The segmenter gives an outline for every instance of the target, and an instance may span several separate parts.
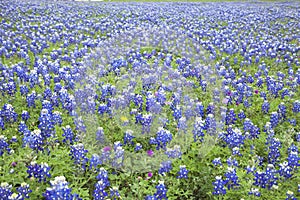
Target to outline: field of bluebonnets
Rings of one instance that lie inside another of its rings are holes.
[[[33,2],[4,0],[0,2],[0,87],[1,91],[0,102],[0,200],[27,199],[127,199],[131,200],[148,199],[296,199],[300,196],[299,157],[300,129],[300,34],[300,2],[278,3],[125,3]]]

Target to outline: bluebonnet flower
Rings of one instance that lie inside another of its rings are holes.
[[[156,138],[152,141],[150,141],[151,144],[155,144],[157,145],[156,149],[158,150],[162,148],[163,149],[165,149],[168,142],[169,143],[172,139],[172,134],[167,130],[162,127],[159,127],[159,129],[156,134]]]
[[[12,143],[18,142],[17,137],[18,136],[12,136],[11,140],[9,141]]]
[[[218,158],[213,158],[215,159],[211,162],[215,165],[213,166],[222,166],[221,158],[219,156]]]
[[[76,130],[77,130],[81,133],[85,133],[86,131],[86,127],[83,120],[81,116],[79,117],[74,120],[74,124],[76,125]]]
[[[179,131],[184,131],[182,132],[186,133],[188,127],[187,126],[187,121],[186,117],[181,117],[178,121],[178,123],[177,127]]]
[[[89,169],[92,169],[94,167],[95,169],[99,169],[97,167],[103,163],[101,157],[97,154],[93,154],[90,160],[90,164]]]
[[[2,135],[0,135],[0,155],[1,157],[4,153],[4,151],[8,152],[8,154],[11,150],[9,147],[9,145],[6,140],[8,139],[4,136]]]
[[[289,168],[290,166],[293,170],[298,168],[300,165],[300,157],[298,156],[298,152],[296,151],[290,151],[287,159],[288,161]]]
[[[288,151],[289,153],[294,152],[298,152],[298,147],[294,144],[292,144],[288,149]]]
[[[257,197],[260,197],[261,195],[261,193],[260,193],[258,188],[251,188],[251,191],[248,192],[249,195],[253,195]]]
[[[96,109],[96,104],[94,98],[89,96],[87,99],[87,107],[88,111],[86,112],[93,114],[94,114],[94,113]]]
[[[256,86],[259,87],[261,87],[262,86],[264,82],[262,78],[260,77],[259,77],[256,82]]]
[[[142,145],[139,143],[137,143],[134,150],[136,151],[140,151],[142,149]]]
[[[143,119],[143,117],[142,113],[138,113],[140,112],[136,113],[135,118],[135,123],[137,124],[141,124]]]
[[[149,144],[153,145],[157,145],[158,143],[154,137],[151,137],[149,140]]]
[[[103,148],[101,154],[101,158],[103,163],[110,161],[111,157],[110,159],[111,151],[111,147],[107,146]]]
[[[229,167],[233,166],[238,167],[239,166],[238,161],[234,158],[233,160],[230,156],[227,160],[227,163]]]
[[[223,130],[224,125],[222,125],[226,123],[226,111],[221,111],[221,119],[220,117],[218,125],[221,127],[222,126],[221,130],[222,129]]]
[[[50,99],[52,96],[52,91],[48,86],[44,91],[44,99],[50,100]]]
[[[214,115],[215,107],[214,103],[210,102],[212,103],[209,103],[208,107],[207,105],[206,113],[207,115],[211,114]]]
[[[29,75],[30,87],[31,88],[32,88],[36,85],[39,85],[39,77],[37,71],[34,69],[33,71],[32,69]]]
[[[296,132],[295,138],[297,142],[300,142],[300,132],[298,132],[297,134]]]
[[[104,129],[102,127],[98,127],[96,133],[96,138],[97,142],[101,143],[99,144],[104,144],[105,140]]]
[[[61,135],[64,137],[63,142],[66,143],[73,144],[74,138],[74,134],[70,126],[68,124],[64,129],[63,127],[63,132],[65,132]]]
[[[82,144],[75,144],[77,145],[72,145],[71,148],[70,155],[73,160],[74,160],[74,164],[78,165],[82,165],[81,166],[84,171],[86,169],[86,165],[88,161],[88,157],[87,159],[86,155],[88,151],[89,150],[84,149],[84,145]]]
[[[168,157],[169,158],[173,158],[173,159],[177,158],[181,158],[182,154],[181,149],[179,145],[176,145],[172,148],[174,149],[167,148],[166,152],[165,153]]]
[[[3,86],[6,86],[5,89],[8,95],[13,96],[16,92],[16,85],[14,81],[9,81],[8,83]]]
[[[267,122],[265,126],[264,127],[264,132],[265,132],[269,135],[274,136],[274,131],[272,127],[270,122]]]
[[[75,105],[75,100],[74,96],[69,94],[67,90],[64,88],[62,88],[59,92],[59,99],[63,109],[67,110],[70,114],[71,113],[73,109],[74,109],[76,104]],[[87,110],[82,111],[84,112]],[[80,104],[83,105],[85,104]]]
[[[265,159],[264,158],[260,156],[256,156],[256,164],[257,162],[259,166],[262,166],[263,162]]]
[[[278,171],[278,172],[280,175],[281,176],[285,177],[286,179],[292,177],[291,171],[292,173],[292,169],[289,165],[288,162],[284,162],[279,164],[280,168]]]
[[[30,162],[32,163],[28,166],[27,167],[28,178],[34,177],[34,178],[38,179],[39,182],[45,182],[47,181],[47,177],[50,178],[51,176],[50,172],[51,168],[49,167],[47,163],[41,163],[40,165],[35,162]]]
[[[250,75],[248,75],[247,79],[248,83],[253,83],[254,82],[254,78]]]
[[[13,106],[10,104],[4,104],[0,113],[1,116],[5,123],[6,122],[10,122],[8,123],[16,122],[18,117],[18,115],[14,110]]]
[[[199,140],[201,143],[204,139],[204,125],[205,127],[204,123],[205,123],[200,117],[196,117],[194,124],[193,135],[194,139],[194,143],[195,142]]]
[[[284,103],[285,102],[281,102],[278,106],[278,112],[281,119],[282,119],[286,118],[286,107]]]
[[[178,106],[176,106],[175,110],[174,108],[173,116],[176,121],[178,121],[182,116],[182,111],[180,107]]]
[[[142,111],[143,101],[143,96],[139,94],[136,94],[133,99],[134,104],[137,106],[140,111]]]
[[[276,164],[278,160],[278,159],[280,156],[280,150],[279,150],[281,147],[281,143],[279,139],[277,138],[272,138],[268,148],[269,148],[268,159],[269,163],[272,164]]]
[[[162,105],[162,106],[165,105],[166,99],[166,94],[164,90],[165,89],[159,89],[157,92],[156,101]]]
[[[286,200],[297,200],[297,198],[295,197],[293,192],[291,191],[287,191],[286,196],[287,194]]]
[[[3,119],[0,115],[0,127],[3,131],[5,128],[5,124]]]
[[[270,117],[270,121],[272,128],[276,127],[278,125],[279,121],[279,114],[276,112],[272,112]]]
[[[290,93],[288,89],[286,88],[284,88],[281,94],[281,98],[284,99],[285,97],[286,96],[290,96]]]
[[[226,172],[225,174],[225,178],[226,176],[225,182],[227,186],[228,190],[232,189],[237,186],[239,186],[239,182],[238,177],[236,173],[236,169],[232,167],[228,167]]]
[[[227,130],[227,134],[228,133],[224,139],[226,143],[227,143],[230,148],[239,147],[244,144],[245,137],[246,136],[242,135],[241,129],[240,131],[238,128],[236,128],[233,130],[230,129],[230,126]]]
[[[122,146],[118,146],[115,150],[113,159],[112,160],[112,167],[117,168],[121,168],[123,166],[124,156],[124,148],[123,150]]]
[[[166,173],[170,172],[172,169],[172,161],[168,160],[167,161],[163,161],[160,165],[160,170],[159,168],[158,173],[162,175],[166,175]]]
[[[213,114],[208,114],[208,115],[205,120],[205,124],[204,129],[208,131],[206,132],[211,135],[214,135],[216,132],[216,121]]]
[[[184,110],[184,115],[187,120],[190,120],[193,116],[194,118],[195,114],[194,111],[192,107],[194,106],[191,105],[187,105],[185,111]]]
[[[276,175],[276,173],[277,173],[272,164],[269,164],[267,167],[266,171],[264,172],[257,171],[254,175],[254,181],[253,185],[258,186],[262,188],[266,188],[271,189],[272,187],[277,185],[277,181],[278,179]]]
[[[245,135],[247,138],[252,139],[258,138],[258,136],[260,133],[260,128],[257,126],[253,124],[252,125],[250,128],[249,132],[246,132]]]
[[[226,181],[222,180],[222,177],[220,176],[216,176],[216,181],[214,182],[213,183],[214,188],[213,195],[225,195],[226,193],[226,189],[225,187]]]
[[[237,120],[236,115],[233,108],[232,107],[226,115],[226,119],[225,117],[226,123],[226,125],[234,124],[236,120]]]
[[[145,200],[157,200],[157,198],[153,195],[147,195],[145,198]]]
[[[2,184],[1,182],[0,189],[0,195],[1,199],[6,200],[8,200],[13,193],[11,190],[12,186],[5,182],[3,182]]]
[[[297,122],[296,119],[288,119],[288,121],[292,126],[296,126]]]
[[[204,112],[204,107],[202,103],[203,102],[197,102],[196,105],[195,111],[198,117],[199,117],[203,118],[205,113]]]
[[[32,91],[30,95],[29,93],[26,98],[28,108],[29,107],[30,109],[30,107],[34,107],[34,109],[36,105],[35,104],[35,103],[37,96],[35,91]]]
[[[60,91],[63,87],[60,83],[56,83],[54,87],[54,92],[59,93]]]
[[[235,147],[233,148],[232,149],[232,155],[236,155],[241,156],[243,155],[240,153],[240,148],[239,147]]]
[[[251,107],[251,103],[247,100],[249,99],[245,99],[243,102],[244,107],[247,108]]]
[[[97,177],[98,182],[95,185],[95,189],[93,193],[93,196],[95,200],[104,200],[107,195],[108,197],[108,193],[104,190],[110,185],[108,178],[107,172],[104,168],[100,168],[100,171],[98,176]]]
[[[167,200],[168,199],[167,196],[167,189],[164,183],[164,181],[159,181],[159,183],[156,187],[156,191],[154,195],[157,200],[161,200],[163,199]]]
[[[298,100],[296,100],[293,104],[292,112],[293,111],[295,113],[299,113],[300,111],[300,101]]]
[[[262,97],[265,101],[267,98],[267,94],[264,92],[260,92],[260,97]]]
[[[102,115],[107,112],[108,112],[108,108],[107,104],[103,103],[101,103],[100,105],[99,103],[98,112],[101,116]]]
[[[52,119],[52,112],[47,109],[42,109],[39,119],[39,123],[38,127],[41,131],[41,134],[43,138],[47,138],[51,136],[55,133],[54,123]]]
[[[133,131],[131,130],[127,130],[124,135],[124,145],[128,144],[132,145],[135,143],[131,140],[135,138],[132,134],[133,134]]]
[[[203,92],[206,92],[207,86],[207,82],[203,80],[201,80],[200,83],[201,88]]]
[[[141,122],[142,126],[142,134],[147,133],[151,132],[150,131],[151,126],[153,121],[153,117],[151,113],[150,114],[146,114],[142,116]]]
[[[29,113],[27,112],[29,111],[24,111],[26,110],[22,111],[22,112],[21,116],[23,121],[27,121],[30,117]]]
[[[46,192],[43,193],[43,197],[47,200],[59,199],[70,200],[79,200],[81,199],[78,194],[72,194],[72,188],[71,190],[68,186],[68,183],[63,175],[58,177],[55,177],[54,181],[50,181],[51,187],[46,189]]]
[[[25,85],[21,85],[20,88],[20,92],[22,96],[26,96],[29,92],[29,90],[27,86]]]
[[[43,99],[42,106],[42,111],[44,109],[48,111],[48,112],[52,114],[53,110],[53,107],[50,101],[44,100]]]
[[[256,169],[256,167],[254,166],[250,167],[249,164],[246,168],[247,174],[252,173],[253,174]]]
[[[24,121],[21,121],[18,127],[18,131],[23,134],[25,135],[26,133],[30,132],[27,126]]]
[[[180,168],[180,170],[179,170],[177,178],[182,179],[182,178],[187,179],[188,178],[188,174],[189,170],[187,170],[185,165],[181,165]]]
[[[122,147],[122,143],[120,141],[116,141],[114,144],[114,151],[116,151],[118,147]]]
[[[111,185],[110,184],[108,177],[108,172],[102,167],[101,166],[99,173],[96,178],[98,181],[102,181],[103,185],[105,188]]]
[[[150,93],[151,94],[147,94],[146,99],[146,110],[148,113],[155,104],[156,100],[154,95]]]
[[[110,197],[113,197],[113,200],[114,200],[118,199],[116,197],[120,198],[120,195],[117,187],[113,187],[111,188],[110,189]]]
[[[54,124],[56,125],[60,125],[61,126],[63,121],[61,116],[61,112],[57,111],[54,111],[52,115],[52,119]]]
[[[58,98],[57,93],[53,93],[50,99],[51,102],[53,106],[59,107],[57,106],[59,106],[59,102]]]
[[[28,198],[29,200],[30,196],[29,198],[29,193],[33,192],[32,191],[29,187],[29,184],[28,184],[24,182],[20,184],[22,185],[21,186],[17,188],[18,195],[17,199],[21,200],[25,200],[23,199]]]
[[[263,103],[261,108],[263,113],[267,114],[269,112],[270,106],[269,102],[266,100],[265,99],[264,103]]]
[[[23,146],[28,146],[32,149],[38,151],[42,151],[43,149],[44,142],[44,138],[42,137],[41,132],[39,129],[37,129],[33,131],[25,130],[23,140]]]

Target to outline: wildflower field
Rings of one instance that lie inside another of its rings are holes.
[[[48,200],[101,199],[156,200],[167,199],[171,200],[242,199],[282,199],[293,200],[300,199],[300,35],[300,2],[188,3],[84,2],[20,1],[1,0],[0,5],[0,200],[44,199]]]

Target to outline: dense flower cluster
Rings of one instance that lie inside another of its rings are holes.
[[[156,134],[156,137],[151,139],[150,140],[150,144],[154,144],[157,145],[156,148],[158,150],[162,148],[163,149],[165,149],[168,142],[169,143],[172,139],[172,135],[169,130],[167,130],[162,127],[160,127]]]
[[[51,185],[51,187],[47,189],[45,193],[43,193],[43,197],[47,200],[59,199],[74,200],[79,200],[82,198],[79,198],[78,194],[72,194],[71,191],[73,190],[68,187],[68,183],[63,175],[58,177],[54,177],[56,178],[52,181],[50,181]]]
[[[187,170],[185,165],[181,165],[180,168],[180,170],[179,170],[177,178],[181,178],[179,179],[183,178],[187,179],[188,178],[188,174],[189,170]]]
[[[157,180],[157,176],[163,176],[165,183],[161,181],[156,186],[154,195],[148,195],[145,199],[166,199],[175,195],[166,192],[171,179],[177,177],[179,182],[195,178],[212,183],[212,191],[189,188],[185,195],[200,195],[192,198],[207,198],[212,195],[247,194],[253,198],[272,193],[268,190],[280,187],[281,197],[286,195],[286,199],[297,199],[296,191],[283,190],[289,185],[295,185],[300,164],[299,147],[300,136],[299,127],[300,102],[299,97],[300,80],[299,41],[299,6],[297,2],[271,3],[256,2],[238,3],[146,3],[118,4],[114,3],[90,4],[71,2],[39,2],[2,0],[0,4],[0,131],[0,157],[9,164],[1,168],[1,177],[13,180],[0,186],[0,199],[42,198],[39,188],[29,188],[28,184],[18,182],[26,172],[16,171],[26,165],[28,177],[32,182],[36,179],[46,190],[43,194],[44,199],[80,199],[78,194],[72,194],[66,179],[73,185],[82,186],[78,191],[83,191],[85,198],[104,199],[117,199],[137,185],[110,180],[107,173],[112,171],[112,178],[122,178],[129,172],[148,172],[148,182]],[[57,177],[49,183],[48,179],[59,172],[58,166],[69,166],[64,176]],[[194,177],[203,167],[212,173]],[[99,173],[96,179],[88,179],[89,173]],[[116,187],[108,187],[115,182],[121,183],[120,190]],[[196,163],[197,169],[190,166],[189,158]],[[221,176],[210,179],[224,169]],[[249,180],[253,180],[253,185],[245,187]],[[46,160],[49,164],[36,164]],[[179,164],[176,172],[171,171]],[[242,170],[247,176],[240,176]],[[146,184],[140,182],[139,187]],[[244,188],[250,189],[243,193]]]
[[[154,199],[161,200],[165,199],[166,200],[168,199],[166,193],[167,195],[167,189],[164,183],[164,181],[159,181],[159,183],[156,187],[156,191],[154,195],[149,195],[145,197],[145,200],[150,200]]]
[[[108,193],[104,190],[111,185],[108,179],[108,173],[104,168],[100,168],[100,171],[96,178],[97,178],[98,182],[95,185],[95,189],[93,194],[94,198],[94,199],[99,200],[105,199],[106,196],[108,196]]]
[[[73,160],[74,160],[74,164],[79,165],[81,166],[84,171],[86,167],[86,165],[89,159],[86,156],[86,155],[88,151],[89,150],[84,149],[84,145],[82,144],[75,144],[77,145],[72,145],[71,148],[70,155]]]
[[[9,147],[9,144],[7,142],[7,138],[5,136],[1,135],[0,136],[0,156],[1,156],[3,155],[5,151],[9,153],[11,150]]]
[[[32,162],[28,167],[27,165],[28,170],[27,168],[28,178],[32,178],[31,177],[38,179],[39,182],[45,182],[47,181],[47,177],[50,178],[51,176],[50,172],[51,168],[52,167],[49,167],[47,163],[45,163],[37,164],[36,162]]]

